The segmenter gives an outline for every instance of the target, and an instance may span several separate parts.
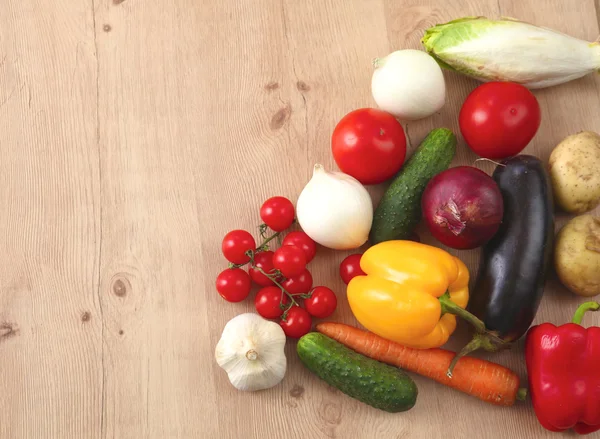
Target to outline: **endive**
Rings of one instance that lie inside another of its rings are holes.
[[[442,67],[454,70],[484,82],[493,81],[509,81],[521,84],[531,89],[537,89],[561,84],[584,76],[600,69],[600,46],[597,41],[592,43],[569,36],[550,29],[540,27],[514,19],[505,18],[494,20],[483,17],[466,17],[431,27],[426,30],[422,42],[428,53],[434,57]]]

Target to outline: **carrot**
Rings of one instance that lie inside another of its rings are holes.
[[[385,339],[377,335],[345,324],[329,322],[316,324],[316,330],[341,343],[359,353],[373,359],[413,372],[470,395],[492,404],[503,406],[512,406],[516,399],[524,400],[527,393],[526,389],[519,389],[519,377],[509,369],[500,365],[481,359],[470,357],[462,357],[456,365],[451,378],[447,374],[448,369],[456,353],[442,349],[432,349],[422,350],[410,348]]]

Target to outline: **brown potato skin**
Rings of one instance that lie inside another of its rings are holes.
[[[571,219],[559,232],[556,238],[554,257],[554,263],[557,274],[561,282],[573,293],[585,297],[592,297],[600,294],[600,217],[595,217],[590,214],[586,214]]]
[[[560,142],[551,153],[549,160],[549,170],[556,204],[565,212],[580,214],[591,210],[600,203],[600,134],[590,131],[583,131],[567,137]]]

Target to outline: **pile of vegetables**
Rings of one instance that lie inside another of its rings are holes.
[[[589,298],[600,294],[600,219],[589,212],[600,204],[600,135],[589,130],[575,133],[559,142],[547,162],[522,152],[537,134],[542,116],[539,103],[531,90],[561,84],[600,69],[600,46],[518,20],[466,17],[426,29],[422,42],[426,50],[399,50],[374,61],[371,91],[378,108],[360,108],[345,114],[332,131],[331,152],[339,170],[327,170],[318,163],[294,206],[289,199],[279,196],[268,199],[261,208],[260,246],[247,231],[235,230],[226,235],[221,248],[230,266],[217,277],[217,291],[231,303],[249,296],[252,281],[262,287],[255,296],[256,314],[243,314],[228,322],[216,350],[218,364],[226,370],[232,384],[240,390],[262,390],[280,383],[286,370],[285,336],[298,339],[296,350],[301,362],[318,377],[347,395],[373,407],[396,414],[414,408],[419,389],[406,371],[413,372],[491,404],[507,407],[530,397],[540,425],[551,431],[573,430],[581,435],[600,430],[600,327],[582,328],[583,313],[600,309],[599,302],[582,303],[572,322],[559,327],[546,323],[531,327],[543,297],[545,283],[552,268],[569,291]],[[408,159],[403,122],[428,117],[441,110],[447,97],[442,69],[450,69],[482,81],[465,99],[458,115],[458,126],[467,147],[481,158],[497,164],[491,176],[474,166],[451,167],[457,148],[457,136],[445,126],[431,130]],[[324,286],[312,287],[312,277],[306,266],[314,257],[318,246],[355,253],[345,256],[338,267],[352,313],[367,331],[337,322],[320,322],[313,331],[312,318],[330,318],[337,305],[336,293]],[[491,352],[511,348],[524,337],[528,387],[522,386],[518,376],[506,367],[468,355],[479,348]],[[436,240],[448,249],[480,249],[477,274],[470,273],[466,265],[449,251],[421,243],[414,230],[422,221]],[[454,333],[459,320],[471,326],[472,338],[458,353],[441,348]],[[554,213],[558,209],[575,216],[555,235]],[[375,206],[365,185],[387,184],[382,199]],[[287,234],[275,252],[268,245],[296,223],[300,228]],[[278,325],[265,319],[280,319]]]

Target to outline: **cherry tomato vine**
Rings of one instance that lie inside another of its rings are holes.
[[[312,288],[313,278],[306,266],[314,257],[316,252],[316,244],[304,231],[291,231],[281,241],[282,234],[296,223],[294,208],[291,202],[283,197],[273,197],[264,202],[259,214],[264,222],[257,227],[262,241],[258,246],[251,234],[244,230],[233,230],[225,235],[222,245],[223,254],[229,261],[229,268],[220,273],[217,279],[217,290],[224,299],[231,302],[240,302],[249,296],[252,282],[262,286],[255,298],[255,306],[259,314],[265,318],[278,318],[283,329],[287,336],[297,338],[310,331],[312,324],[312,317],[323,318],[332,314],[336,308],[337,300],[334,291],[322,286]],[[277,238],[280,247],[271,252],[270,245]],[[280,292],[279,301],[274,297],[276,288]],[[242,267],[248,267],[247,273]],[[269,229],[274,232],[269,236]]]

